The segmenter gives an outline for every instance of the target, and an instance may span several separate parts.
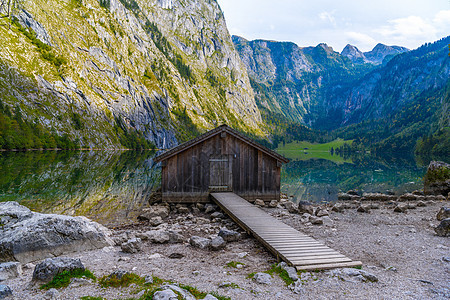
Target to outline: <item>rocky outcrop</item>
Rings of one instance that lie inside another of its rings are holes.
[[[360,63],[364,63],[368,62],[368,61],[363,53],[356,47],[352,45],[348,44],[346,46],[341,53],[341,55],[348,57],[352,62]]]
[[[0,223],[2,223],[2,233],[0,236],[0,261],[17,261],[25,263],[42,259],[48,257],[58,256],[67,253],[89,250],[113,245],[113,241],[110,238],[110,232],[107,228],[84,217],[72,217],[61,215],[36,213],[21,205],[16,202],[2,202],[0,205]]]
[[[80,259],[68,258],[49,258],[36,265],[33,274],[33,281],[36,282],[45,283],[50,281],[57,275],[65,271],[86,270]]]
[[[442,195],[446,197],[450,192],[450,164],[440,161],[432,161],[429,165],[427,171],[424,177],[424,193],[427,195]]]
[[[409,51],[409,49],[404,47],[398,46],[389,46],[379,43],[371,50],[371,51],[363,53],[364,56],[367,61],[374,64],[382,64],[386,57],[392,57],[398,54],[400,54]]]

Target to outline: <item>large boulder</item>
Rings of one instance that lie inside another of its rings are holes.
[[[429,165],[426,173],[424,177],[424,191],[425,195],[440,195],[447,196],[450,191],[450,165],[444,162],[438,161],[432,161]]]
[[[84,217],[74,217],[52,214],[43,214],[34,212],[16,202],[0,202],[0,223],[3,224],[0,239],[0,262],[15,261],[26,263],[33,261],[40,260],[44,258],[57,256],[68,253],[95,249],[115,245],[110,237],[111,232],[105,227]]]
[[[41,262],[42,263],[37,264],[34,270],[32,280],[36,282],[40,282],[45,283],[49,282],[57,275],[65,271],[82,270],[86,270],[80,259],[68,258],[48,258]]]
[[[203,249],[209,249],[211,245],[211,240],[209,239],[197,236],[192,236],[189,240],[189,242],[193,247]]]

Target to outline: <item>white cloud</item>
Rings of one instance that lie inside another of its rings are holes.
[[[358,32],[346,32],[345,34],[347,38],[347,42],[352,45],[358,45],[359,50],[364,51],[368,51],[370,50],[376,45],[377,41],[373,38],[370,36],[366,34]]]
[[[413,39],[435,37],[438,30],[431,24],[422,18],[417,16],[408,16],[410,17],[396,19],[388,21],[389,25],[386,25],[374,30],[376,32],[387,38],[396,38],[400,40],[407,40],[413,38]]]
[[[336,11],[329,12],[325,11],[323,12],[322,12],[318,15],[321,20],[324,21],[328,22],[332,24],[334,25],[332,26],[336,26],[336,21],[334,16],[335,12]]]
[[[444,11],[439,11],[435,16],[433,20],[434,23],[438,26],[449,26],[450,24],[450,10],[442,10]]]

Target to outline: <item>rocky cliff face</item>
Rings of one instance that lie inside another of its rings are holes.
[[[241,130],[260,135],[261,116],[255,102],[245,66],[241,62],[228,33],[222,12],[216,1],[168,0],[90,0],[44,1],[24,1],[23,8],[16,15],[19,25],[1,26],[0,71],[1,89],[4,96],[3,102],[13,107],[18,105],[24,116],[60,133],[67,133],[73,138],[79,138],[84,146],[95,147],[119,147],[119,142],[113,128],[115,121],[120,120],[130,129],[139,131],[160,147],[169,147],[191,136],[189,124],[193,124],[202,131],[224,122]],[[73,112],[79,114],[84,127],[75,129],[70,117]]]
[[[298,121],[315,128],[328,130],[372,119],[377,119],[390,115],[394,115],[408,106],[415,105],[416,98],[423,95],[424,91],[438,92],[444,88],[449,77],[448,37],[437,42],[399,55],[399,53],[407,51],[407,48],[379,44],[370,52],[363,53],[349,44],[340,55],[324,43],[314,47],[301,48],[292,43],[257,40],[249,41],[239,37],[232,37],[243,62],[246,65],[255,90],[258,103],[260,107],[273,113],[278,113],[291,120]],[[418,106],[420,111],[427,111],[438,104],[429,101]],[[441,101],[441,106],[445,106],[447,101]],[[437,102],[443,96],[436,95]]]

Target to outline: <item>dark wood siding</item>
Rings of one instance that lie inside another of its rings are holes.
[[[220,133],[192,146],[163,161],[162,174],[162,184],[163,200],[170,202],[208,202],[210,189],[210,158],[228,157],[229,162],[230,182],[233,192],[250,201],[257,199],[270,200],[279,199],[280,191],[280,169],[275,158],[263,152],[244,141],[230,134]]]

